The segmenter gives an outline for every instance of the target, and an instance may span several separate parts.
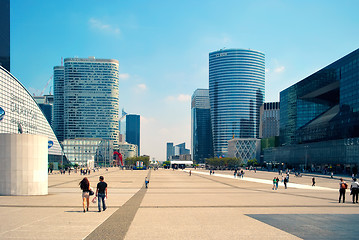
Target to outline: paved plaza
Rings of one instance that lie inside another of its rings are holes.
[[[311,176],[295,177],[291,175],[287,190],[281,184],[278,190],[272,190],[271,179],[279,174],[274,172],[246,171],[244,178],[234,178],[232,171],[218,171],[210,176],[208,171],[191,169],[193,175],[189,176],[189,169],[183,170],[134,171],[109,168],[87,175],[93,188],[97,185],[99,175],[103,175],[108,185],[107,211],[97,213],[97,204],[90,203],[90,212],[82,213],[81,193],[78,184],[83,177],[78,173],[69,175],[49,174],[49,194],[45,196],[0,196],[0,215],[2,221],[0,227],[0,239],[174,239],[345,239],[358,239],[359,205],[351,203],[351,197],[348,190],[345,203],[338,203],[338,195],[339,179],[331,179],[326,176],[316,176],[316,187],[311,186]],[[144,188],[144,177],[150,178],[149,189]]]

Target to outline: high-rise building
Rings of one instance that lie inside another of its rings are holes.
[[[65,113],[64,106],[64,91],[65,71],[64,66],[55,66],[54,69],[53,83],[54,89],[54,104],[53,125],[52,125],[55,133],[59,141],[64,141],[64,111]]]
[[[50,125],[52,126],[53,118],[53,108],[54,96],[52,95],[45,95],[43,96],[34,96],[34,98],[40,108],[41,109]]]
[[[62,71],[61,67],[54,67],[54,74],[55,113],[55,129],[61,131],[61,119],[57,114],[61,114],[61,97],[62,79],[64,80],[63,87],[63,127],[64,139],[89,138],[98,138],[110,141],[115,148],[118,144],[119,98],[119,64],[117,60],[107,59],[95,59],[93,56],[88,58],[68,58],[64,59],[64,77],[62,78]]]
[[[278,102],[269,102],[263,104],[260,109],[260,126],[259,137],[262,138],[267,138],[272,137],[279,136],[280,111],[280,103]]]
[[[10,72],[10,0],[0,0],[0,66],[4,67],[6,70]]]
[[[336,171],[348,170],[350,168],[359,165],[359,74],[359,48],[316,72],[284,90],[280,94],[280,143],[281,147],[265,150],[264,155],[264,160],[268,162],[273,161],[285,163],[293,167],[297,167],[315,170],[323,170],[336,167]]]
[[[191,107],[191,117],[192,153],[193,159],[198,163],[204,163],[205,159],[208,158],[213,157],[213,146],[212,133],[210,113],[209,90],[207,89],[196,89],[192,96]]]
[[[166,158],[167,162],[170,158],[170,157],[174,155],[174,147],[172,142],[168,142],[167,145],[167,152],[166,156],[167,154]]]
[[[132,114],[128,114],[123,111],[123,114],[119,122],[119,126],[121,137],[128,143],[137,145],[137,154],[140,155],[140,115]]]
[[[234,138],[259,138],[259,121],[260,107],[263,103],[265,90],[265,58],[263,53],[254,50],[234,49],[224,49],[209,53],[209,92],[213,138],[214,156],[226,155],[228,150],[228,141]]]

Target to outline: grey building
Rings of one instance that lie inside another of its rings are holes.
[[[94,57],[87,58],[64,58],[63,93],[63,134],[64,139],[89,138],[98,138],[110,141],[113,147],[117,147],[118,143],[119,99],[119,64],[117,60],[107,59],[95,59]],[[62,120],[59,116],[61,109],[62,67],[55,67],[54,70],[55,118],[55,129],[61,131]],[[60,81],[58,85],[56,81]]]
[[[262,138],[267,138],[277,136],[279,136],[280,113],[280,103],[278,102],[269,102],[263,104],[260,109],[260,124],[259,137]]]
[[[52,95],[45,95],[43,96],[34,96],[34,98],[40,108],[41,109],[50,125],[52,126],[53,118],[53,108],[54,96]]]
[[[191,144],[193,160],[194,160],[198,163],[204,163],[205,159],[208,158],[213,157],[213,143],[210,110],[209,93],[209,89],[196,89],[192,96],[191,107]]]
[[[53,125],[52,125],[55,133],[59,141],[64,141],[64,111],[65,113],[64,106],[64,91],[65,71],[64,66],[55,66],[53,70],[54,70],[53,82],[54,90],[54,104]]]

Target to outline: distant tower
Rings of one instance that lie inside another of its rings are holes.
[[[6,70],[10,72],[10,0],[0,0],[0,65],[4,67]]]
[[[54,104],[53,127],[55,133],[59,141],[64,141],[64,87],[65,75],[65,71],[63,66],[55,66],[54,69],[54,75],[53,79],[54,83],[53,82],[54,90]]]
[[[198,163],[204,163],[205,159],[213,157],[213,143],[211,121],[210,114],[209,89],[196,89],[192,96],[191,107],[191,117],[192,149],[192,158]]]
[[[140,156],[140,115],[132,114],[128,114],[122,110],[122,116],[120,120],[119,127],[120,125],[120,134],[124,137],[126,142],[128,143],[137,145],[138,156]]]
[[[260,52],[252,50],[236,49],[224,49],[209,53],[209,91],[214,149],[215,156],[226,155],[228,150],[228,141],[234,138],[259,138],[259,108],[263,104],[265,88],[265,63],[264,54]]]

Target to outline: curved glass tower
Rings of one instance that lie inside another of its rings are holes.
[[[259,134],[260,107],[263,103],[265,90],[265,57],[263,53],[254,50],[236,49],[224,49],[209,53],[209,91],[214,151],[215,156],[227,155],[228,141],[234,138],[258,138]]]

